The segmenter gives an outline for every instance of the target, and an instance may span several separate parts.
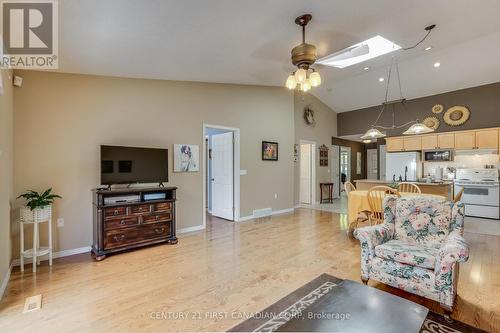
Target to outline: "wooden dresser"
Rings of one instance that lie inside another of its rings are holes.
[[[176,187],[152,187],[147,188],[105,189],[93,189],[93,233],[92,256],[97,260],[101,260],[111,253],[163,242],[173,245],[177,243],[175,217]],[[127,196],[135,196],[137,201],[131,202],[109,202]]]

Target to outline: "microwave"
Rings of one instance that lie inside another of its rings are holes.
[[[453,161],[453,151],[451,150],[429,150],[427,151],[423,151],[423,160],[427,162],[436,162],[449,161]]]

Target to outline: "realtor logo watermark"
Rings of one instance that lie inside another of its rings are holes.
[[[1,0],[1,16],[2,22],[1,27],[2,31],[0,45],[0,67],[19,69],[58,69],[58,0],[33,0],[29,1],[15,0]]]

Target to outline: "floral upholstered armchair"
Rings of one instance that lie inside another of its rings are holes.
[[[454,203],[424,196],[398,197],[390,195],[384,199],[384,222],[378,225],[356,229],[355,237],[359,239],[361,244],[361,279],[365,284],[370,278],[392,286],[439,302],[445,310],[452,311],[456,293],[458,274],[458,263],[467,261],[469,256],[469,248],[463,237],[464,219],[464,205],[460,202]]]

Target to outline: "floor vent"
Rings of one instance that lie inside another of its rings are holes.
[[[26,298],[24,307],[23,312],[24,313],[25,313],[41,309],[42,295],[40,294],[38,295],[37,295]]]
[[[258,218],[262,217],[271,216],[272,214],[272,208],[265,208],[263,209],[253,210],[253,216],[254,218]]]

